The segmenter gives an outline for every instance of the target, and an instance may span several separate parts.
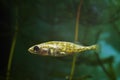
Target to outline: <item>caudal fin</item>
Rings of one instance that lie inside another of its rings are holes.
[[[96,50],[94,51],[98,53],[99,51],[100,53],[100,45],[98,44],[94,45],[91,46],[93,50]]]

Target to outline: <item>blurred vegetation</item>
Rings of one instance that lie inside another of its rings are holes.
[[[65,80],[69,79],[72,57],[70,56],[61,58],[45,57],[33,55],[28,53],[27,49],[34,44],[40,43],[46,41],[53,40],[57,40],[74,41],[74,32],[76,19],[77,9],[80,2],[80,0],[51,0],[53,1],[47,0],[10,0],[12,1],[6,0],[1,0],[2,5],[3,5],[11,10],[11,23],[13,31],[14,33],[16,21],[17,18],[19,28],[17,37],[17,41],[14,52],[12,65],[11,74],[11,80]],[[107,43],[111,45],[115,50],[119,52],[120,50],[119,44],[120,42],[120,26],[119,28],[120,22],[120,0],[87,0],[83,0],[83,3],[80,15],[81,13],[79,25],[80,23],[79,34],[79,43],[85,45],[90,45],[98,43],[103,40]],[[93,54],[82,56],[78,56],[77,58],[75,70],[75,74],[73,80],[103,80],[101,79],[110,80],[118,80],[116,79],[119,78],[118,72],[119,74],[119,69],[120,64],[117,65],[119,66],[113,66],[115,57],[113,56],[108,57],[104,59],[99,58],[100,52],[99,55]],[[105,33],[107,33],[111,35],[107,37],[106,38],[100,36]],[[16,16],[16,8],[18,8],[18,16]],[[3,79],[2,75],[1,77],[0,75],[0,79]],[[88,52],[86,53],[90,53],[92,52]],[[107,71],[107,73],[104,72]],[[117,67],[119,68],[114,68]]]

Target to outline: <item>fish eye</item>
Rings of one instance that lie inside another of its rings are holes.
[[[33,50],[35,51],[39,51],[40,50],[38,46],[34,46]]]

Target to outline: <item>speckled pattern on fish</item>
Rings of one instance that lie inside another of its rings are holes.
[[[90,50],[96,50],[97,46],[96,45],[88,46],[82,46],[71,42],[61,41],[51,41],[47,42],[36,45],[33,46],[28,49],[29,52],[35,54],[43,55],[46,56],[44,55],[53,56],[61,56],[70,55],[75,53],[79,53],[83,51]]]

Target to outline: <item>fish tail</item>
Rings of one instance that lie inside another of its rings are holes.
[[[100,53],[100,45],[98,44],[94,45],[92,45],[91,48],[92,50],[96,50],[94,51],[98,53],[99,51]]]
[[[93,45],[89,46],[85,46],[81,48],[81,46],[78,51],[80,52],[88,50],[93,50],[97,52],[98,51],[98,47],[100,46],[97,45]]]

